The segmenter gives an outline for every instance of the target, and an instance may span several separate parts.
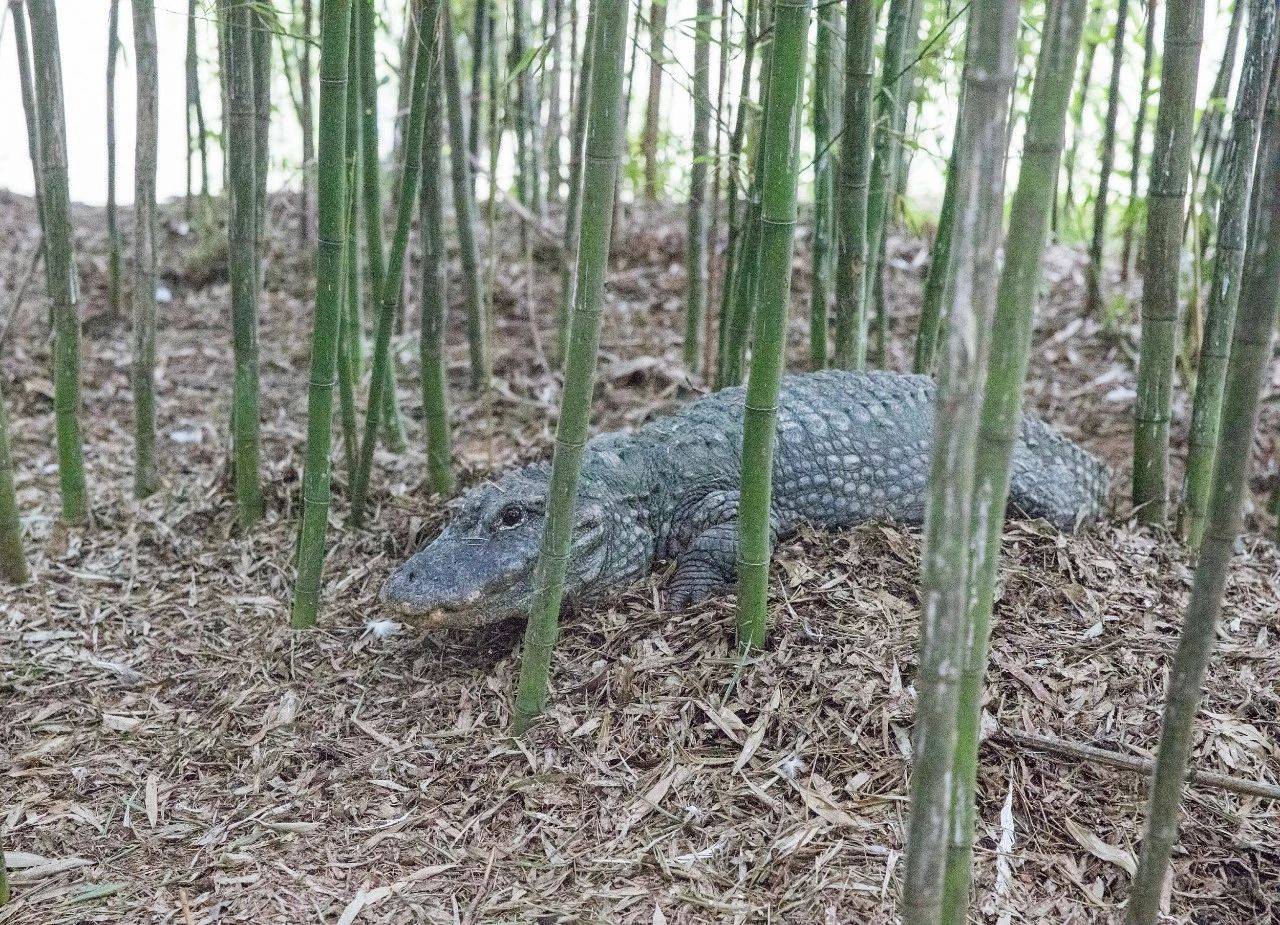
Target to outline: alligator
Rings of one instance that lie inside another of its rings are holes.
[[[583,457],[565,587],[565,602],[588,605],[642,577],[659,561],[676,560],[665,591],[665,607],[682,608],[727,589],[736,577],[740,458],[745,389],[733,386],[701,398],[632,432],[607,432],[588,441]],[[936,389],[930,377],[886,372],[824,371],[783,377],[780,390],[770,523],[773,536],[784,536],[803,524],[838,529],[873,520],[920,524],[925,512]],[[475,627],[528,613],[547,504],[550,465],[541,461],[468,490],[443,532],[390,576],[380,594],[385,605],[422,628]],[[1103,463],[1035,417],[1024,415],[1013,453],[1009,502],[1012,512],[1071,530],[1103,511],[1110,478]]]

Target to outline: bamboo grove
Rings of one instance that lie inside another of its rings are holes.
[[[1275,78],[1279,25],[1273,0],[1236,0],[1222,34],[1207,36],[1204,0],[975,0],[963,5],[934,0],[543,0],[407,0],[189,0],[183,52],[187,220],[224,239],[229,282],[229,493],[240,535],[251,538],[272,506],[264,476],[260,336],[271,192],[283,167],[302,198],[298,237],[314,277],[305,418],[291,615],[299,630],[324,618],[326,549],[340,508],[353,532],[377,520],[381,460],[418,440],[426,452],[425,488],[443,503],[467,475],[455,460],[448,349],[465,340],[467,390],[488,401],[497,387],[495,216],[514,215],[526,259],[551,259],[560,290],[553,304],[517,309],[547,315],[549,361],[561,370],[547,517],[510,724],[523,734],[548,706],[583,446],[589,435],[611,268],[623,207],[664,199],[681,203],[684,263],[678,340],[684,391],[745,386],[737,628],[741,672],[769,645],[770,500],[779,382],[785,370],[890,368],[898,359],[938,380],[937,417],[923,544],[915,721],[899,907],[905,923],[966,922],[972,897],[984,687],[996,607],[1003,519],[1049,244],[1082,249],[1085,285],[1079,311],[1121,336],[1130,314],[1137,320],[1130,497],[1118,509],[1164,542],[1184,541],[1198,553],[1191,599],[1172,655],[1164,719],[1127,916],[1142,925],[1159,916],[1230,559],[1245,521],[1258,412],[1272,365],[1280,290],[1280,87]],[[95,530],[80,388],[81,300],[72,225],[58,18],[68,7],[49,0],[9,0],[48,294],[58,488],[67,527]],[[115,199],[121,0],[110,0],[105,84],[110,306],[131,322],[135,494],[139,499],[174,487],[155,422],[164,387],[158,344],[157,105],[175,75],[160,75],[153,2],[128,0],[137,91],[132,226],[120,221]],[[938,179],[919,317],[894,318],[892,238],[922,220],[911,184],[925,174]],[[30,580],[5,395],[18,385],[0,386],[0,576],[14,585]],[[927,105],[946,115],[945,143],[935,152],[919,137]],[[400,95],[395,114],[379,113],[379,87],[391,81]],[[400,409],[416,369],[420,424]],[[807,305],[791,304],[795,272],[811,280]],[[403,336],[417,318],[416,358],[406,363]],[[1204,68],[1217,67],[1208,94],[1197,93]],[[1129,277],[1140,276],[1140,297],[1128,303]],[[204,75],[216,73],[217,101],[209,99]]]

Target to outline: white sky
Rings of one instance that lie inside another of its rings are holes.
[[[57,0],[66,107],[71,196],[74,201],[101,205],[106,199],[105,76],[108,0]],[[184,82],[187,0],[155,0],[160,76],[160,130],[157,187],[161,198],[179,196],[185,191]],[[0,133],[0,187],[30,195],[32,184],[12,33],[6,2],[0,30],[0,122],[10,130]],[[668,16],[668,78],[664,84],[669,152],[677,154],[687,147],[691,120],[687,89],[692,50],[689,21],[695,0],[671,0],[675,7]],[[130,203],[133,183],[134,79],[130,0],[121,0],[120,35],[124,50],[117,72],[118,200]],[[272,124],[273,187],[294,181],[300,156],[299,128],[276,60],[274,99],[277,113]],[[213,60],[215,55],[213,22],[208,18],[213,0],[197,0],[205,118],[212,131],[220,128],[219,99]],[[917,122],[922,152],[944,151],[954,117],[946,100],[933,101]],[[1207,39],[1201,66],[1201,97],[1205,95],[1216,71],[1229,9],[1213,3],[1207,11]],[[381,37],[379,72],[384,79],[380,109],[385,125],[380,137],[387,148],[396,85],[389,65],[399,53],[385,34]],[[914,198],[934,199],[941,189],[941,163],[931,164],[928,157],[916,156],[911,188]],[[647,71],[648,35],[645,31],[631,112],[632,131],[637,131],[642,120]],[[1093,79],[1099,83],[1097,112],[1090,115],[1091,127],[1096,128],[1110,64],[1108,46],[1099,48]],[[1126,63],[1125,101],[1130,112],[1137,93],[1138,59]],[[210,141],[212,183],[220,187],[221,168],[215,142]],[[379,7],[398,22],[404,0],[380,0]],[[1140,38],[1141,18],[1131,13],[1128,44],[1132,50]],[[728,94],[736,96],[738,77],[730,75]],[[1081,150],[1081,164],[1093,163],[1093,151]],[[276,0],[277,8],[288,10],[289,0]],[[1130,0],[1131,7],[1140,6],[1143,0]],[[1127,169],[1127,160],[1121,157],[1120,169]]]

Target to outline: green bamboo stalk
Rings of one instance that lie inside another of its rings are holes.
[[[1177,332],[1180,325],[1179,272],[1189,174],[1197,76],[1203,29],[1203,0],[1170,0],[1166,13],[1158,108],[1149,181],[1140,352],[1136,390],[1133,465],[1133,503],[1141,522],[1163,525],[1166,517],[1168,452]]]
[[[259,0],[250,0],[249,12],[250,46],[253,74],[255,221],[254,255],[259,289],[263,286],[267,201],[266,195],[270,153],[269,134],[271,109],[272,36],[276,26],[274,6],[267,7]]]
[[[1227,98],[1235,66],[1241,29],[1244,20],[1245,0],[1234,0],[1223,53],[1215,79],[1196,130],[1197,152],[1195,175],[1197,181],[1203,176],[1206,180],[1201,203],[1202,214],[1209,219],[1216,214],[1220,193],[1216,180],[1218,172],[1218,154],[1222,138],[1222,129],[1226,114]],[[1211,235],[1205,234],[1205,244]]]
[[[566,24],[566,4],[572,0],[545,0],[543,6],[545,38],[544,44],[550,47],[544,57],[547,107],[547,128],[544,143],[547,178],[547,200],[557,204],[560,200],[560,189],[562,181],[561,144],[563,125],[561,95],[563,75],[564,35]]]
[[[75,526],[87,522],[89,514],[80,422],[80,324],[78,304],[78,279],[73,255],[61,62],[54,0],[28,0],[34,67],[34,88],[40,125],[38,130],[40,187],[43,191],[46,274],[54,324],[53,371],[58,464],[64,521]]]
[[[902,915],[905,925],[937,923],[941,918],[947,849],[950,795],[957,739],[958,667],[963,661],[972,573],[971,531],[975,513],[984,502],[975,498],[975,459],[996,294],[1003,207],[1005,140],[1013,79],[1019,0],[976,0],[970,8],[959,130],[956,141],[956,221],[951,248],[954,281],[946,308],[944,349],[939,356],[938,391],[921,571],[922,624],[917,687],[918,705],[914,730]]]
[[[193,135],[193,92],[197,97],[199,92],[197,68],[197,40],[195,24],[197,0],[189,0],[188,8],[185,55],[184,61],[185,75],[185,94],[184,121],[186,140],[186,186],[184,202],[184,215],[189,222],[192,217],[191,201],[193,194],[194,163],[196,147],[196,140]]]
[[[728,128],[727,111],[725,103],[730,52],[732,0],[720,0],[719,17],[719,40],[714,117],[715,130],[711,150],[712,176],[708,200],[709,216],[708,245],[710,249],[708,259],[713,265],[720,240],[721,215],[720,198],[724,177],[725,159],[722,155],[725,135]],[[707,303],[703,312],[704,322],[702,367],[709,378],[715,369],[716,351],[718,344],[716,313],[710,309],[710,303],[719,296],[714,287],[714,274],[710,274]]]
[[[761,136],[760,289],[755,314],[752,357],[744,411],[739,521],[737,637],[741,650],[764,645],[768,626],[767,599],[769,561],[771,548],[770,505],[778,395],[784,358],[796,213],[797,160],[806,51],[811,0],[775,0],[772,43],[769,55],[769,101]]]
[[[1178,834],[1178,812],[1193,742],[1192,730],[1217,629],[1227,571],[1240,530],[1259,402],[1272,354],[1274,334],[1280,312],[1280,100],[1273,92],[1268,102],[1258,159],[1257,191],[1250,223],[1248,251],[1228,366],[1219,450],[1215,462],[1208,518],[1189,603],[1171,670],[1152,785],[1149,794],[1146,829],[1128,906],[1128,920],[1134,925],[1152,925],[1157,919],[1169,859]]]
[[[427,462],[427,481],[432,491],[440,495],[452,494],[455,483],[452,468],[452,446],[449,421],[446,365],[443,350],[443,340],[447,306],[447,255],[444,236],[444,215],[441,185],[443,114],[439,93],[429,93],[426,98],[421,152],[422,162],[420,213],[422,252],[420,354],[421,382]],[[454,37],[450,29],[441,38],[447,62]],[[470,179],[467,175],[464,196],[471,197]],[[465,151],[465,139],[457,138],[458,150]],[[450,18],[447,9],[441,19],[447,24]]]
[[[834,366],[847,369],[865,369],[867,350],[867,213],[873,128],[872,115],[876,5],[875,0],[846,0],[846,19],[844,112],[839,169],[839,219]]]
[[[831,298],[832,238],[834,181],[830,151],[835,100],[836,69],[834,61],[838,15],[835,3],[822,3],[818,9],[813,65],[812,125],[815,153],[813,165],[814,172],[813,235],[811,258],[812,272],[809,336],[809,360],[811,369],[821,369],[827,365],[828,349],[828,305]]]
[[[894,214],[893,194],[896,189],[896,174],[910,90],[913,61],[923,6],[921,0],[889,0],[881,77],[874,101],[873,157],[870,170],[867,211],[867,248],[866,298],[873,297],[884,263],[880,258]],[[881,311],[876,318],[874,363],[884,365],[887,333],[887,317]]]
[[[665,64],[665,37],[668,0],[651,0],[649,20],[648,88],[641,140],[643,163],[644,197],[652,202],[658,198],[658,138],[660,122],[662,80]]]
[[[355,10],[357,60],[359,64],[355,77],[358,81],[360,95],[362,187],[366,242],[365,255],[369,284],[369,298],[376,308],[383,292],[386,273],[386,257],[382,234],[381,163],[379,153],[377,86],[375,48],[376,14],[373,0],[357,0]],[[383,367],[380,374],[387,380],[377,386],[380,404],[378,422],[383,428],[388,447],[398,453],[408,444],[396,397],[395,369],[392,361]],[[407,69],[413,57],[406,53],[402,67]],[[371,382],[370,394],[375,390]]]
[[[918,373],[926,374],[932,371],[936,356],[942,307],[948,296],[949,287],[952,282],[950,275],[950,253],[955,214],[955,169],[954,148],[948,162],[947,178],[923,293],[920,319],[914,351],[913,370]]]
[[[533,62],[529,57],[529,38],[532,34],[527,8],[527,0],[511,0],[510,66],[516,88],[515,122],[519,153],[519,185],[522,202],[538,216],[545,214],[545,201],[541,175],[541,166],[538,107],[531,73]]]
[[[108,306],[112,317],[119,317],[121,310],[122,245],[118,224],[118,214],[116,198],[116,159],[115,88],[116,70],[121,48],[118,34],[119,0],[111,0],[109,10],[106,88],[107,201],[106,206],[106,217],[108,244]]]
[[[578,275],[578,293],[571,319],[564,365],[564,383],[551,467],[548,511],[534,581],[535,590],[523,646],[519,683],[511,723],[518,735],[544,710],[548,694],[550,659],[558,633],[558,620],[569,553],[578,482],[589,423],[613,215],[613,205],[623,137],[621,90],[629,3],[624,0],[596,0],[590,15],[595,18],[594,74],[589,97],[580,103],[589,107],[585,165],[583,173],[583,218]]]
[[[312,0],[301,0],[301,40],[298,54],[299,116],[303,160],[301,190],[301,215],[300,229],[303,244],[309,246],[313,240],[313,215],[312,211],[315,158],[314,143],[314,112],[311,56],[312,48],[312,23],[313,19]]]
[[[1086,311],[1095,317],[1101,308],[1103,263],[1110,180],[1114,164],[1116,131],[1120,98],[1120,89],[1124,56],[1124,46],[1129,0],[1118,0],[1112,47],[1112,63],[1108,93],[1106,118],[1100,152],[1100,166],[1093,208],[1093,225],[1086,275]]]
[[[1075,173],[1079,147],[1084,135],[1083,125],[1086,106],[1093,81],[1093,73],[1097,49],[1101,43],[1103,18],[1106,13],[1104,0],[1097,0],[1091,6],[1083,38],[1083,61],[1071,111],[1071,125],[1070,144],[1065,153],[1063,162],[1064,180],[1064,191],[1060,208],[1061,215],[1069,220],[1075,204],[1074,199]],[[1059,216],[1055,214],[1054,231],[1058,231],[1060,227]]]
[[[750,335],[758,300],[760,278],[762,186],[764,150],[763,127],[769,121],[771,62],[774,44],[771,40],[764,44],[761,56],[759,80],[759,117],[756,121],[756,143],[745,145],[751,151],[749,159],[753,163],[750,180],[746,187],[745,211],[732,284],[731,305],[720,363],[718,387],[740,384]],[[759,32],[772,34],[773,26],[770,16],[776,11],[766,2],[759,7]]]
[[[1239,297],[1258,138],[1268,86],[1270,63],[1276,51],[1276,11],[1274,3],[1260,2],[1255,5],[1226,151],[1220,163],[1221,177],[1213,181],[1221,190],[1211,282],[1204,322],[1183,491],[1182,528],[1190,546],[1198,549],[1204,533],[1231,338]]]
[[[363,526],[364,508],[375,445],[385,400],[384,390],[394,382],[389,373],[391,336],[397,306],[401,297],[405,255],[420,179],[425,100],[428,89],[437,93],[440,83],[439,65],[440,0],[421,0],[418,12],[422,19],[406,27],[411,31],[405,61],[416,59],[412,75],[411,97],[401,151],[402,160],[396,193],[397,221],[377,297],[375,320],[375,341],[368,402],[356,476],[352,481],[351,518],[353,526]],[[365,98],[365,126],[367,130],[368,102]],[[362,6],[361,20],[368,19]],[[464,180],[462,190],[465,194],[468,187]],[[371,237],[371,247],[379,242]],[[369,85],[362,78],[362,88]]]
[[[229,267],[235,371],[232,402],[233,462],[238,517],[241,527],[247,531],[259,520],[263,508],[260,481],[260,419],[258,325],[257,193],[255,104],[251,42],[250,0],[219,0],[227,90],[226,158],[230,204],[228,227]]]
[[[0,577],[12,585],[24,585],[30,577],[23,550],[22,529],[15,491],[14,467],[9,434],[8,414],[3,393],[0,390]]]
[[[1130,189],[1123,235],[1121,262],[1121,280],[1127,280],[1131,261],[1132,246],[1139,207],[1139,196],[1143,143],[1145,133],[1151,73],[1153,69],[1155,38],[1155,12],[1159,0],[1146,0],[1142,71],[1131,146]]]
[[[1047,241],[1054,197],[1054,179],[1058,174],[1064,142],[1066,116],[1078,58],[1087,0],[1053,0],[1048,7],[1027,119],[1026,134],[1017,187],[1014,194],[996,297],[989,363],[977,436],[971,523],[972,575],[956,720],[957,727],[942,918],[945,925],[963,925],[967,916],[972,875],[976,784],[984,676],[986,671],[1002,531],[1010,477],[1010,462],[1019,426],[1035,305],[1042,282],[1042,259]]]
[[[472,53],[470,64],[469,129],[467,148],[473,163],[479,163],[482,120],[481,116],[484,99],[484,77],[486,64],[491,51],[486,36],[489,26],[489,0],[474,0],[471,47]],[[475,195],[473,171],[472,178],[472,197]],[[570,58],[572,66],[573,54]]]
[[[683,344],[683,360],[686,370],[693,375],[699,374],[702,355],[701,339],[708,286],[707,237],[708,214],[707,191],[711,112],[710,87],[710,42],[714,11],[713,0],[697,0],[692,97],[694,110],[687,227],[685,325]]]
[[[347,182],[344,153],[348,76],[348,45],[351,28],[351,0],[325,0],[321,8],[320,95],[317,162],[318,210],[318,236],[316,254],[316,302],[312,339],[310,388],[308,398],[308,433],[302,485],[303,506],[297,572],[291,620],[296,629],[316,624],[330,497],[330,453],[333,397],[340,325],[343,239],[347,237],[343,219]]]
[[[445,15],[442,19],[443,76],[447,105],[447,125],[450,150],[450,169],[464,293],[466,301],[467,330],[472,390],[481,392],[489,388],[493,376],[492,359],[489,345],[488,322],[475,225],[472,167],[466,151],[467,135],[464,121],[460,71],[457,58],[457,44],[451,16]]]
[[[588,0],[587,30],[574,100],[569,161],[569,182],[565,212],[563,261],[561,268],[561,289],[556,321],[557,327],[554,355],[557,360],[563,357],[571,311],[576,299],[577,277],[577,257],[582,216],[582,192],[583,162],[587,123],[587,107],[582,103],[590,97],[594,64],[594,29],[596,18],[591,12],[597,0]]]
[[[27,131],[28,153],[32,164],[34,197],[41,230],[41,249],[43,249],[43,229],[45,221],[43,205],[43,193],[39,165],[39,118],[37,111],[32,71],[30,46],[23,0],[10,0],[10,10],[13,22],[20,89]]]
[[[748,0],[744,23],[744,48],[737,108],[727,156],[727,233],[725,265],[721,288],[717,336],[715,385],[718,389],[725,384],[727,363],[726,346],[733,309],[736,283],[738,276],[738,256],[743,247],[742,236],[744,224],[740,202],[743,189],[742,176],[743,154],[746,137],[747,114],[750,108],[750,85],[759,30],[760,0]]]
[[[157,285],[155,233],[157,148],[158,144],[158,68],[153,0],[132,0],[136,77],[136,105],[133,285],[133,367],[132,372],[135,413],[135,496],[144,499],[158,488],[155,456],[156,408],[155,388]]]
[[[346,83],[343,162],[346,187],[343,208],[339,294],[339,338],[336,368],[340,406],[340,422],[347,476],[347,493],[349,498],[359,465],[360,441],[356,391],[362,376],[364,350],[360,296],[359,243],[357,230],[360,181],[359,155],[359,82],[350,77],[358,71],[356,42],[348,41],[348,79]]]

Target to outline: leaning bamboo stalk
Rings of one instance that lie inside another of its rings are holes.
[[[952,284],[943,322],[945,333],[939,358],[938,388],[921,572],[922,622],[917,688],[918,702],[912,748],[912,767],[902,914],[905,925],[937,923],[942,915],[951,787],[957,738],[957,707],[972,575],[982,564],[971,560],[971,533],[974,513],[983,502],[975,499],[975,459],[996,294],[1003,205],[1005,143],[1019,6],[1018,0],[977,0],[970,8],[955,164],[957,173],[955,223],[951,248]]]
[[[761,138],[759,289],[753,329],[753,348],[744,409],[739,520],[737,637],[741,650],[763,646],[767,633],[767,593],[771,543],[770,508],[778,397],[784,358],[796,214],[797,154],[811,0],[776,0],[768,84],[770,96]]]
[[[384,391],[393,381],[389,373],[391,335],[397,306],[401,297],[405,254],[417,196],[420,171],[425,98],[429,85],[434,89],[439,86],[438,59],[440,6],[438,0],[422,0],[419,10],[421,22],[409,24],[410,40],[406,47],[406,61],[416,59],[411,79],[411,96],[401,149],[402,161],[396,193],[397,219],[381,281],[382,289],[376,292],[375,341],[368,402],[356,476],[352,483],[351,518],[354,525],[362,525],[374,449],[386,397]]]
[[[554,355],[557,359],[563,356],[570,315],[576,298],[577,276],[577,254],[582,216],[582,189],[583,163],[587,124],[587,108],[583,102],[590,97],[593,68],[594,32],[595,17],[590,12],[596,0],[588,0],[587,30],[574,100],[574,109],[572,117],[569,162],[569,183],[566,202],[561,273],[561,289],[556,320],[557,324]]]
[[[1277,25],[1275,4],[1261,1],[1255,7],[1226,153],[1220,163],[1222,176],[1212,181],[1221,189],[1213,263],[1192,414],[1182,506],[1183,528],[1189,544],[1198,548],[1203,535],[1220,419],[1231,335],[1234,324],[1245,252],[1247,225],[1261,120],[1268,90],[1270,62],[1275,53]]]
[[[1170,0],[1166,14],[1160,84],[1160,92],[1147,198],[1147,219],[1140,350],[1134,417],[1132,500],[1140,521],[1162,525],[1166,518],[1169,437],[1177,336],[1181,314],[1179,302],[1179,274],[1191,154],[1196,85],[1203,30],[1203,0]]]
[[[357,74],[352,77],[358,81],[360,100],[362,186],[366,242],[365,253],[369,284],[369,297],[376,311],[384,286],[387,259],[382,232],[383,215],[379,145],[375,42],[376,14],[373,0],[357,0],[355,8]],[[399,411],[396,394],[394,356],[383,368],[380,373],[386,380],[377,387],[380,404],[377,414],[379,426],[383,428],[390,448],[399,452],[405,445],[404,426]],[[407,52],[402,63],[406,83],[410,78],[412,54]],[[406,42],[406,50],[414,46]],[[371,382],[370,394],[375,390]],[[353,503],[353,518],[356,511]]]
[[[1203,683],[1220,616],[1227,571],[1241,527],[1243,505],[1248,494],[1247,477],[1260,399],[1269,368],[1280,305],[1280,94],[1270,94],[1258,157],[1257,194],[1250,219],[1248,252],[1228,365],[1224,409],[1206,527],[1189,603],[1170,673],[1155,770],[1148,800],[1146,829],[1128,908],[1128,920],[1135,925],[1150,925],[1156,921],[1171,853],[1177,840],[1179,807],[1193,743],[1193,725],[1203,692]]]
[[[517,733],[523,732],[544,709],[548,695],[550,660],[557,636],[559,614],[567,565],[580,469],[589,423],[613,216],[613,207],[623,136],[621,88],[629,3],[624,0],[601,0],[593,5],[596,66],[589,98],[588,132],[583,180],[583,225],[579,250],[578,293],[570,321],[564,364],[564,383],[551,467],[548,510],[534,581],[534,594],[521,657],[520,677],[511,723]]]
[[[942,922],[961,925],[966,921],[971,887],[980,724],[1002,531],[1010,477],[1010,463],[1019,426],[1035,305],[1042,279],[1042,259],[1048,235],[1064,139],[1067,108],[1076,69],[1087,0],[1055,0],[1049,4],[1027,118],[1026,135],[997,290],[988,368],[975,451],[971,545],[974,555],[956,718],[957,727]]]
[[[317,168],[318,238],[316,252],[316,300],[312,334],[311,371],[308,401],[308,430],[302,486],[302,517],[297,574],[291,618],[294,627],[307,627],[316,623],[330,499],[332,407],[336,368],[343,265],[344,215],[347,183],[344,152],[345,147],[349,41],[351,21],[351,0],[325,0],[321,10],[320,99]]]
[[[71,524],[86,523],[89,513],[80,421],[80,330],[78,280],[73,254],[61,61],[54,0],[28,0],[34,67],[34,86],[40,125],[38,130],[40,187],[43,193],[46,273],[54,325],[53,365],[54,395],[58,466],[64,519]]]
[[[23,549],[22,530],[15,489],[14,466],[10,443],[8,417],[4,395],[0,390],[0,577],[14,585],[25,584],[29,577],[29,573]]]
[[[39,118],[37,111],[32,70],[30,45],[23,0],[10,0],[10,10],[13,22],[19,84],[27,131],[28,152],[33,169],[33,188],[38,220],[41,228],[41,251],[43,247],[44,221],[42,179],[40,175]]]
[[[488,323],[475,224],[472,166],[467,151],[467,135],[464,122],[460,72],[457,58],[455,34],[451,15],[441,15],[443,79],[447,105],[447,125],[450,151],[449,160],[464,293],[466,301],[467,331],[472,390],[482,391],[488,388],[492,378],[492,360],[489,343]]]
[[[156,220],[156,163],[158,140],[158,73],[154,7],[153,0],[131,0],[136,70],[136,105],[133,286],[133,360],[132,379],[135,415],[135,458],[134,491],[138,498],[149,496],[158,486],[155,452],[156,413],[155,389],[157,286],[155,230]]]

